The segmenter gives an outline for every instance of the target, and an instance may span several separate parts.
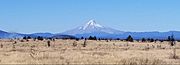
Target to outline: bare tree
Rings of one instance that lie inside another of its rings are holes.
[[[12,47],[13,51],[17,51],[15,49],[15,45],[17,42],[16,41],[12,44],[13,46]]]
[[[49,39],[47,42],[49,48],[51,45]]]
[[[170,44],[173,48],[173,53],[172,58],[174,59],[178,59],[179,58],[176,54],[176,44],[173,33],[172,35],[168,37],[169,42]]]
[[[3,44],[1,44],[1,48],[3,48]]]
[[[83,45],[83,47],[86,47],[87,43],[86,45],[87,42],[87,39],[85,38]]]

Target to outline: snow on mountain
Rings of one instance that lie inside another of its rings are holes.
[[[77,36],[78,35],[84,36],[82,35],[87,36],[91,36],[89,35],[94,36],[106,36],[112,34],[121,34],[124,32],[117,30],[107,27],[103,26],[97,23],[96,22],[95,20],[91,20],[86,23],[86,24],[71,30],[69,30],[65,32],[62,33],[62,34],[75,35]]]
[[[82,27],[78,28],[81,29],[85,30],[88,29],[101,28],[105,28],[99,24],[96,23],[95,20],[90,20],[89,22]]]

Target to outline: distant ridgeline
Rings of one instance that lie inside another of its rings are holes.
[[[15,33],[11,33],[3,31],[0,31],[0,38],[2,39],[6,39],[10,38],[8,39],[17,38],[22,38],[26,36],[27,37],[35,38],[39,36],[45,38],[50,38],[65,39],[70,39],[83,38],[81,37],[85,38],[89,38],[90,36],[94,37],[95,36],[96,38],[100,38],[104,39],[102,38],[113,39],[125,39],[130,35],[135,39],[149,38],[158,39],[166,39],[173,34],[175,39],[178,40],[180,40],[180,32],[178,31],[161,32],[124,32],[120,34],[106,34],[104,33],[100,34],[102,33],[94,34],[91,33],[83,34],[70,35],[66,34],[59,34],[43,33],[39,33],[27,34]]]
[[[134,39],[150,38],[157,39],[165,40],[166,39],[173,34],[175,39],[178,40],[180,40],[180,31],[176,31],[162,32],[126,32],[117,30],[112,28],[106,27],[96,23],[95,20],[91,20],[89,21],[84,25],[77,27],[74,29],[70,30],[60,33],[56,34],[48,33],[41,33],[25,34],[17,33],[13,33],[2,31],[0,29],[0,37],[1,39],[10,38],[20,38],[27,37],[36,38],[38,37],[49,38],[66,39],[73,39],[84,38],[95,37],[98,39],[98,38],[105,39],[126,39],[129,35]]]

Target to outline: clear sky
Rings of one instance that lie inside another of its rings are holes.
[[[88,20],[93,19],[95,19],[97,23],[106,26],[117,29],[123,31],[133,31],[137,32],[142,31],[180,31],[180,0],[0,0],[0,30],[2,30],[12,32],[29,33],[40,32],[44,32],[59,33],[76,27],[85,24]]]

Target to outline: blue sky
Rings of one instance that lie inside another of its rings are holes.
[[[29,33],[40,32],[46,32],[57,33],[65,31],[76,27],[85,24],[88,20],[93,19],[95,19],[97,23],[106,26],[117,29],[123,31],[133,31],[137,32],[144,31],[180,31],[180,0],[0,0],[0,29],[3,30],[11,32]]]

